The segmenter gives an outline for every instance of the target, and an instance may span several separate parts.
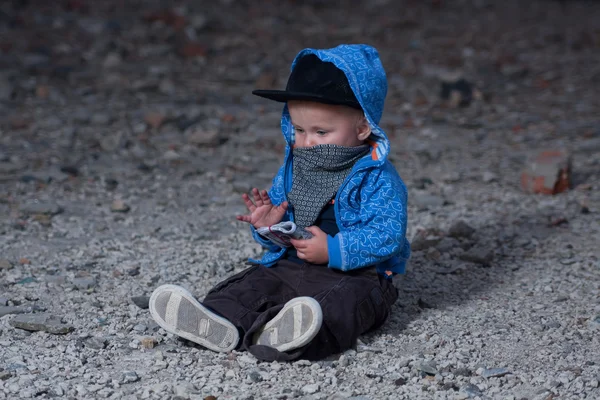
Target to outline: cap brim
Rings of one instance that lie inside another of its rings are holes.
[[[361,107],[358,103],[352,102],[341,102],[326,98],[324,96],[320,96],[313,93],[293,92],[277,90],[253,90],[252,94],[268,99],[280,102],[287,102],[293,100],[313,101],[326,104],[339,105],[345,105],[356,108],[361,109]]]

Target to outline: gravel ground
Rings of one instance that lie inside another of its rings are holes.
[[[104,2],[2,2],[0,12],[0,399],[26,398],[119,399],[495,399],[600,399],[600,122],[600,39],[598,2],[504,1],[409,2],[396,13],[387,0],[360,5],[346,1],[337,9],[326,2],[267,2],[261,8],[244,1],[216,1],[208,10],[193,2],[175,2],[166,9],[157,1]],[[409,236],[415,249],[406,275],[394,281],[401,293],[391,318],[382,329],[362,337],[356,348],[321,362],[263,363],[246,353],[215,354],[178,339],[158,328],[146,308],[148,295],[160,284],[176,282],[202,297],[215,283],[244,268],[246,258],[260,254],[246,227],[233,218],[244,209],[239,195],[253,186],[267,188],[282,158],[283,141],[278,128],[280,107],[249,95],[252,88],[284,87],[291,59],[303,47],[328,47],[344,42],[367,42],[379,48],[390,84],[383,126],[391,137],[393,160],[409,188]],[[543,149],[559,149],[572,155],[572,190],[552,196],[526,194],[519,186],[520,174],[530,156]],[[440,99],[441,81],[460,73],[475,89],[471,97]]]

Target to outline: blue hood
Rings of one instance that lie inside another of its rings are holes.
[[[355,44],[351,45],[342,45],[329,49],[314,49],[308,48],[299,52],[292,63],[292,71],[300,57],[313,54],[323,61],[332,62],[336,67],[344,72],[356,97],[360,104],[371,127],[371,135],[369,139],[374,143],[375,153],[374,158],[382,162],[386,159],[389,152],[389,141],[385,133],[378,125],[382,115],[387,91],[387,78],[378,54],[377,49],[368,45]],[[283,136],[290,147],[293,143],[293,129],[290,119],[287,103],[283,110],[281,124]]]

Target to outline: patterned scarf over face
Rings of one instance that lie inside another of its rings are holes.
[[[370,151],[370,146],[365,144],[357,147],[349,147],[327,144],[309,147],[293,148],[293,178],[292,189],[287,196],[293,208],[295,217],[295,223],[303,228],[310,226],[315,222],[324,206],[332,199],[356,162]]]

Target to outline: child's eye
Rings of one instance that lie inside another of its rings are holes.
[[[320,130],[316,132],[318,134],[316,135],[323,136],[327,134],[327,132],[326,131]]]
[[[305,131],[301,128],[294,128],[295,130],[295,132],[302,133]]]

